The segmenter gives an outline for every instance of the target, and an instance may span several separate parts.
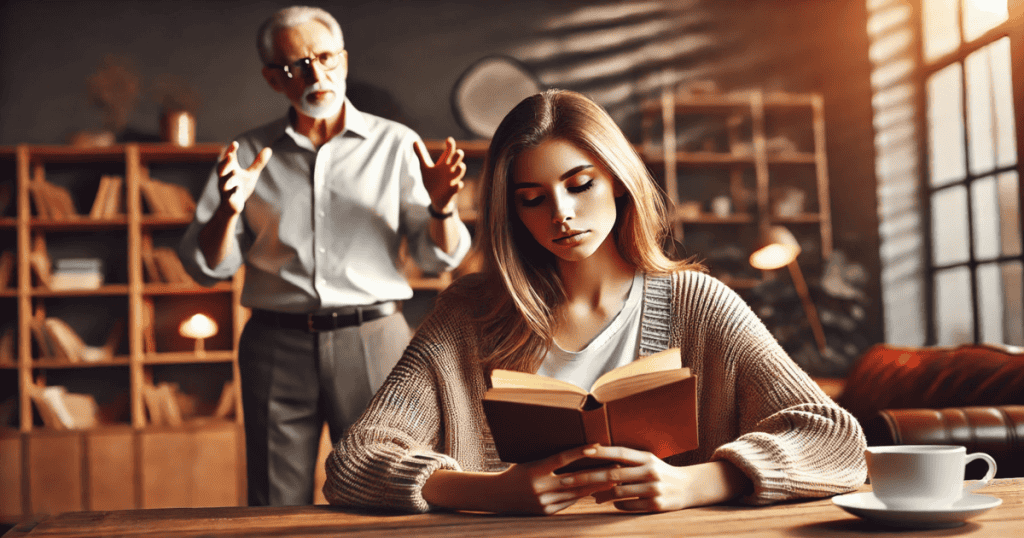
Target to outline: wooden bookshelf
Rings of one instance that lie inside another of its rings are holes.
[[[162,246],[173,246],[191,220],[191,215],[155,215],[143,202],[140,184],[152,175],[197,198],[222,147],[211,143],[185,148],[161,144],[127,144],[101,148],[25,145],[0,149],[0,182],[10,183],[15,194],[13,211],[0,216],[0,232],[17,244],[17,261],[11,285],[0,290],[0,308],[9,307],[17,331],[14,354],[16,362],[0,367],[0,383],[15,388],[13,420],[0,429],[0,466],[5,467],[4,495],[0,499],[0,521],[15,521],[24,514],[78,510],[109,510],[157,507],[243,505],[245,499],[244,444],[240,395],[235,390],[229,418],[184,413],[180,427],[152,426],[143,401],[143,385],[154,381],[181,382],[180,397],[191,409],[202,410],[217,405],[220,385],[228,381],[238,384],[237,341],[248,313],[239,304],[243,274],[209,289],[190,283],[152,283],[145,280],[141,250],[143,235],[157,235]],[[120,319],[124,328],[109,357],[95,362],[74,362],[43,354],[30,328],[37,310],[66,322],[88,346],[100,346],[113,323]],[[86,429],[55,430],[44,423],[28,392],[36,384],[67,387],[67,391],[92,396],[98,403],[99,426]],[[40,240],[50,259],[86,257],[102,260],[102,285],[91,289],[52,289],[32,270],[31,251]],[[190,341],[178,336],[178,325],[188,314],[206,310],[219,323],[219,335],[207,340],[205,353],[198,357]],[[73,214],[53,215],[39,209],[40,197],[33,195],[34,182],[44,182],[70,198]],[[143,311],[149,302],[155,305],[156,350],[144,349]],[[106,215],[90,217],[91,208],[105,196],[100,188],[105,176],[118,177]],[[212,396],[191,386],[205,376],[211,377]],[[163,441],[170,442],[177,452],[168,454]]]

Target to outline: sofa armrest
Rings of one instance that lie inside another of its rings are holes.
[[[984,452],[996,459],[998,468],[997,477],[1024,477],[1024,405],[1002,405],[930,409],[884,409],[864,426],[869,445],[918,444],[964,445],[968,452]],[[973,470],[969,464],[968,477],[978,478],[983,473]],[[979,465],[977,470],[984,471],[984,465]]]

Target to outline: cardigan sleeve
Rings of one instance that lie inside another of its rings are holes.
[[[822,497],[851,490],[865,483],[866,467],[863,454],[866,444],[861,426],[853,416],[826,396],[808,375],[788,356],[758,317],[736,293],[720,282],[708,276],[694,273],[690,279],[700,281],[705,294],[691,294],[691,300],[702,303],[700,311],[705,352],[720,363],[705,369],[714,379],[704,379],[725,394],[732,394],[734,400],[723,407],[733,406],[738,436],[713,450],[711,460],[728,460],[744,472],[753,483],[753,491],[741,500],[751,504],[762,504],[803,497]]]
[[[438,451],[444,426],[435,371],[427,357],[446,352],[427,331],[421,329],[362,415],[346,433],[325,461],[326,479],[323,491],[330,504],[362,507],[387,508],[411,512],[427,512],[430,508],[420,492],[428,477],[437,469],[461,470],[459,463],[452,457]]]

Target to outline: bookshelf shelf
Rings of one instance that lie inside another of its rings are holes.
[[[151,365],[206,363],[217,363],[232,362],[234,359],[234,352],[230,350],[207,350],[203,356],[198,356],[192,352],[169,352],[147,353],[144,358],[144,363]]]
[[[123,367],[130,366],[131,362],[128,356],[116,356],[112,359],[93,362],[69,362],[65,360],[43,359],[33,359],[32,364],[32,368],[37,369],[58,370],[56,369],[75,369],[105,367]]]
[[[46,298],[51,297],[83,297],[128,295],[130,289],[128,284],[106,284],[96,289],[68,289],[58,290],[43,288],[34,288],[31,292],[32,297]]]

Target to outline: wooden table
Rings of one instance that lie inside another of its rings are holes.
[[[744,537],[927,536],[980,536],[1006,538],[1024,534],[1024,478],[998,479],[978,492],[1003,498],[1003,504],[954,529],[909,531],[882,527],[853,516],[833,505],[830,499],[787,503],[765,507],[719,506],[656,514],[630,514],[590,502],[582,502],[556,515],[545,517],[516,517],[463,513],[440,513],[412,515],[359,512],[319,505],[295,507],[243,507],[139,510],[98,512],[73,512],[52,516],[44,516],[19,524],[3,537],[98,537],[137,536],[168,537],[360,536],[365,537],[488,537],[511,536],[523,538],[543,537],[714,536]]]

